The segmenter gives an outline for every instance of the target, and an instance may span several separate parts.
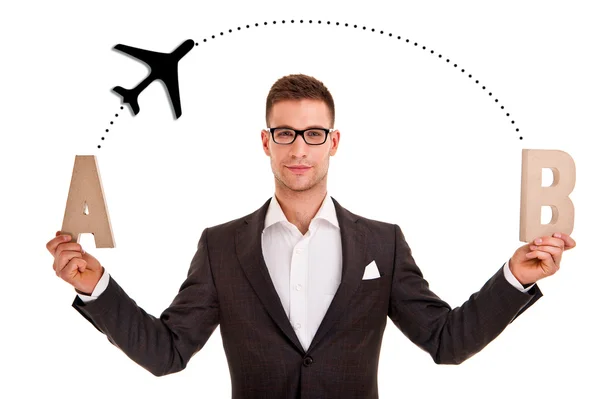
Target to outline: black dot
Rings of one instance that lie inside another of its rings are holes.
[[[339,26],[339,22],[336,22],[336,26]]]
[[[354,25],[354,28],[357,28],[357,25]]]
[[[115,117],[118,117],[118,114],[115,114]]]
[[[440,54],[437,56],[440,58],[443,56]]]
[[[490,91],[489,96],[492,96],[492,93]]]
[[[124,107],[122,106],[120,107],[121,111]]]
[[[416,42],[415,41],[414,46],[417,46],[419,44]]]
[[[397,39],[400,40],[401,38],[401,36],[398,36]]]
[[[508,112],[506,115],[507,117],[511,115],[509,114]]]
[[[375,32],[375,29],[373,28],[370,30],[373,32]],[[383,33],[382,31],[381,33]]]
[[[409,39],[406,39],[407,44],[409,41]]]
[[[454,67],[457,67],[457,64],[454,64]]]
[[[327,21],[328,26],[330,23],[330,21]]]
[[[101,137],[101,140],[105,140],[105,137]]]
[[[510,122],[512,123],[510,124],[514,124],[514,120]]]
[[[427,48],[424,46],[421,48],[424,50]]]
[[[309,23],[312,23],[312,20],[309,20]]]
[[[474,82],[477,84],[480,82],[477,80]]]
[[[255,23],[255,26],[258,27],[260,25],[257,23]]]
[[[241,27],[237,27],[237,30],[241,30]]]
[[[98,144],[98,148],[101,148],[100,144],[99,146]]]
[[[435,52],[432,50],[429,52],[432,54]]]
[[[264,25],[267,25],[267,22],[265,20]]]
[[[113,121],[111,121],[110,123],[112,126],[113,122]]]
[[[212,39],[216,38],[214,37],[216,36],[212,35]]]
[[[249,25],[246,25],[246,28],[249,28]]]
[[[498,101],[498,99],[495,99],[496,104]]]
[[[109,129],[105,129],[105,132],[109,132]]]
[[[273,24],[276,24],[276,21],[273,21]]]
[[[473,76],[470,74],[467,76],[470,78]]]
[[[291,23],[294,23],[294,20],[291,20]]]
[[[389,33],[389,37],[392,37],[392,33]]]
[[[285,20],[282,20],[282,23],[285,23]]]
[[[232,33],[232,31],[233,30],[229,29],[229,33]]]
[[[483,86],[482,89],[485,90],[485,86]]]
[[[504,106],[501,106],[501,109],[504,109]]]
[[[345,23],[346,28],[348,25],[348,23]]]
[[[366,30],[366,28],[367,27],[363,26],[363,30]]]
[[[522,136],[518,139],[523,140],[523,137]]]
[[[449,62],[449,59],[447,59],[446,62]]]
[[[198,46],[198,43],[196,41],[195,46]]]
[[[223,32],[220,32],[221,37],[223,34]]]
[[[204,42],[208,41],[206,40],[208,39],[203,39]]]
[[[516,132],[519,132],[519,128],[518,129],[517,127]]]
[[[318,24],[321,24],[321,21],[319,19]]]

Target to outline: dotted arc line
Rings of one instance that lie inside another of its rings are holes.
[[[210,38],[203,38],[202,42],[207,43],[211,39],[215,39],[219,36],[224,36],[225,32],[232,33],[236,31],[242,31],[244,28],[238,25],[237,29],[229,29],[226,31],[219,32],[219,35],[211,35]],[[355,29],[361,28],[361,26],[354,24],[335,22],[335,26],[348,27]],[[364,24],[361,29],[364,31],[369,31],[373,33],[377,32],[381,35],[383,35],[387,32],[373,28],[368,29]],[[398,40],[403,40],[401,35],[396,36],[388,31],[387,37]],[[315,20],[316,24],[333,25],[334,23],[330,21]],[[458,70],[458,63],[451,63],[450,59],[446,57],[445,62]],[[258,28],[261,24],[257,22],[253,24],[246,24],[245,29],[249,29],[253,26]],[[434,50],[430,49],[429,53],[433,56],[437,55]],[[438,59],[444,60],[443,54],[437,54]],[[410,39],[404,39],[404,41],[407,45],[411,43]],[[414,48],[419,48],[418,42],[413,42]],[[428,49],[425,45],[419,46],[423,51]],[[301,25],[305,22],[302,18],[298,21]],[[488,90],[488,96],[492,97],[493,93]],[[514,126],[515,122],[514,119],[511,119],[510,123]],[[293,24],[297,22],[293,19],[288,22]],[[308,20],[308,24],[313,24],[313,19]],[[272,25],[277,25],[277,20],[272,21]],[[473,75],[469,73],[467,78],[472,79]],[[479,79],[474,80],[475,84],[479,85]],[[269,24],[266,20],[262,25],[268,26]],[[481,85],[482,90],[486,91],[486,86]],[[498,99],[494,97],[494,103],[499,103]],[[460,72],[465,73],[465,69],[461,67]],[[504,110],[505,109],[504,105],[500,105],[500,109]],[[281,20],[281,24],[286,24],[286,20]],[[510,118],[510,113],[506,113],[506,117]],[[519,128],[515,126],[515,131],[519,132]],[[519,136],[519,140],[523,140],[523,136]],[[200,45],[196,41],[195,46]],[[111,120],[110,125],[114,124]],[[115,113],[115,117],[119,116]],[[106,133],[110,130],[106,129]],[[101,140],[105,140],[103,136]],[[101,148],[99,144],[97,148]]]

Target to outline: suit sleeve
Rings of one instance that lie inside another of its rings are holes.
[[[119,348],[130,358],[153,374],[159,376],[177,372],[185,368],[190,358],[203,347],[219,323],[219,305],[209,259],[207,240],[208,229],[204,229],[195,254],[191,262],[187,277],[170,306],[157,318],[147,313],[130,298],[111,276],[107,288],[96,300],[86,303],[76,296],[72,306],[100,331],[105,334],[110,342]]]
[[[453,309],[430,290],[428,284],[414,260],[410,249],[398,225],[394,225],[395,231],[395,245],[394,266],[388,315],[393,322],[411,341],[430,354],[434,361],[439,364],[459,364],[481,350],[494,339],[518,316],[542,296],[537,284],[526,292],[521,292],[507,281],[501,268],[475,293],[461,306]]]

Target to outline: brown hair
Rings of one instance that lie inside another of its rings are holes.
[[[268,94],[266,102],[266,121],[268,126],[268,119],[273,105],[279,101],[286,100],[316,99],[324,101],[328,107],[330,112],[332,127],[335,119],[335,111],[333,98],[329,91],[322,82],[313,77],[302,74],[291,74],[283,77],[277,80],[272,86]]]

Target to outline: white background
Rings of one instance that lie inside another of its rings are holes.
[[[462,398],[551,397],[598,397],[597,288],[598,279],[597,236],[599,102],[598,12],[593,1],[467,2],[290,2],[138,2],[106,1],[93,6],[78,2],[35,2],[1,5],[2,133],[0,147],[1,303],[2,397],[59,396],[63,398],[152,397],[231,397],[230,378],[218,328],[184,371],[158,379],[129,359],[71,307],[75,291],[52,272],[52,258],[44,246],[61,227],[75,155],[96,155],[116,243],[115,249],[95,249],[91,235],[81,240],[137,303],[156,317],[170,304],[185,276],[203,228],[252,213],[274,193],[269,160],[259,147],[266,95],[274,80],[289,73],[307,73],[323,81],[335,97],[340,151],[330,160],[329,193],[348,209],[362,216],[399,224],[431,288],[453,306],[459,306],[489,278],[518,248],[521,149],[560,149],[572,155],[578,171],[574,192],[576,248],[564,255],[560,273],[538,283],[545,295],[480,353],[458,366],[438,366],[389,322],[380,357],[379,386],[380,398],[449,396]],[[163,86],[155,81],[140,97],[141,111],[135,118],[110,89],[116,85],[131,88],[146,76],[148,68],[111,48],[119,43],[167,53],[189,37],[200,43],[179,64],[183,117],[174,120]],[[328,21],[360,25],[358,29],[324,24]]]

